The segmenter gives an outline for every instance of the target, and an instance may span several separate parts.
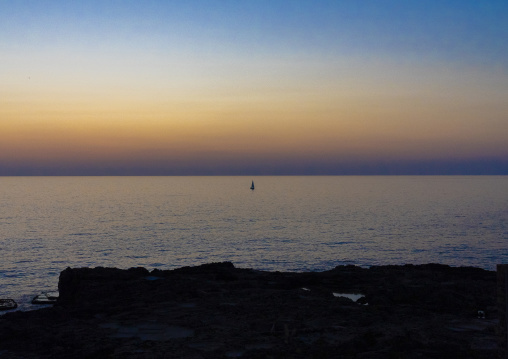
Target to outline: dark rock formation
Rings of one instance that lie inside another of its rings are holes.
[[[8,299],[0,299],[0,311],[7,310],[9,310],[17,308],[17,303],[12,299],[6,298]]]
[[[329,271],[300,273],[270,272],[236,268],[230,263],[215,263],[164,271],[160,270],[99,268],[66,269],[61,273],[59,285],[60,296],[55,307],[29,312],[13,312],[0,317],[0,358],[321,358],[491,358],[496,356],[496,273],[475,268],[454,268],[438,264],[370,267],[340,266]],[[365,297],[355,302],[340,293],[361,293]],[[478,310],[486,317],[478,319]]]

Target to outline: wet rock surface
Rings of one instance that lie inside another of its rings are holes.
[[[493,358],[497,353],[496,273],[475,268],[454,268],[438,264],[372,267],[368,269],[352,266],[340,266],[330,271],[301,273],[269,272],[236,268],[230,262],[167,270],[96,268],[65,269],[60,276],[59,287],[60,295],[54,307],[28,312],[13,312],[0,317],[0,358],[278,358]],[[339,293],[364,294],[356,302]]]

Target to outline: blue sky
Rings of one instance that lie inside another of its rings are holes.
[[[420,173],[508,173],[508,105],[508,3],[504,1],[122,1],[0,1],[0,141],[0,174],[171,174],[186,173],[263,174]]]
[[[474,62],[481,58],[494,64],[506,64],[507,47],[505,39],[508,34],[508,4],[503,1],[275,1],[125,1],[0,1],[3,42],[21,45],[25,43],[42,46],[52,42],[59,44],[89,46],[106,43],[124,44],[128,35],[135,41],[147,40],[154,45],[161,46],[167,40],[188,39],[195,45],[202,46],[208,42],[226,47],[250,48],[260,51],[286,50],[298,52],[308,48],[325,54],[340,50],[375,52],[394,52],[404,55],[418,54],[455,59],[465,58]]]

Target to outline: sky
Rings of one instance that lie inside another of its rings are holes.
[[[120,1],[114,0],[62,1],[0,0],[0,175],[456,175],[508,174],[508,2],[504,0],[252,0]]]

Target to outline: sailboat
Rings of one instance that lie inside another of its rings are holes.
[[[250,188],[252,190],[256,189],[255,188],[253,180]]]

